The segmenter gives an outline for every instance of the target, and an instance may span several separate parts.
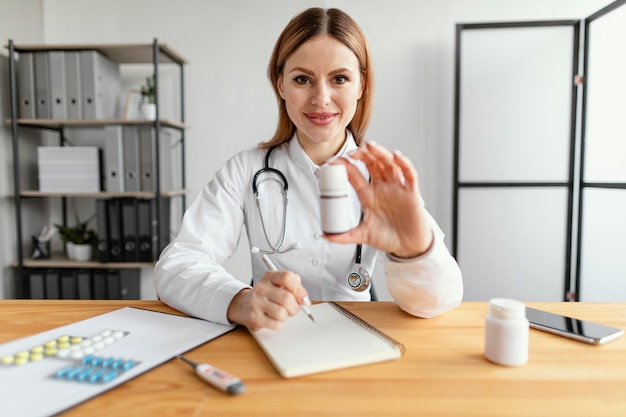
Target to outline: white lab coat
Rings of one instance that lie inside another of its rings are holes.
[[[235,294],[249,286],[250,277],[235,278],[220,265],[236,251],[243,225],[246,230],[250,246],[270,251],[260,218],[252,185],[254,176],[264,165],[266,150],[254,149],[240,151],[224,164],[193,202],[186,212],[178,235],[163,251],[155,267],[154,283],[160,299],[174,308],[193,316],[228,325],[227,309]],[[347,276],[354,266],[356,245],[331,243],[322,238],[317,177],[320,168],[313,163],[295,138],[272,151],[269,166],[282,172],[288,181],[288,197],[285,236],[283,249],[299,244],[299,249],[269,255],[278,268],[298,273],[312,300],[370,301],[370,292],[356,292],[347,285]],[[456,307],[462,299],[462,283],[460,270],[444,244],[442,231],[431,217],[431,224],[435,239],[430,251],[415,259],[401,260],[382,254],[385,262],[385,281],[390,294],[401,308],[411,314],[422,317],[431,317]],[[282,232],[283,216],[282,184],[274,180],[277,176],[270,173],[259,176],[257,183],[266,231],[272,245],[277,246]],[[379,251],[364,245],[361,266],[372,272]],[[267,269],[259,253],[251,254],[253,280],[259,280]],[[352,218],[357,225],[360,216],[360,205],[352,189],[349,197],[353,204]],[[357,148],[353,138],[349,136],[340,154]]]

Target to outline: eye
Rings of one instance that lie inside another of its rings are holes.
[[[334,77],[334,82],[337,84],[342,85],[348,82],[349,80],[346,76],[342,75],[338,75]]]
[[[304,85],[310,83],[310,81],[309,77],[303,75],[299,75],[294,78],[294,81],[299,85]]]

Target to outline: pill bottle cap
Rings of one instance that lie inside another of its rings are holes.
[[[341,164],[337,164],[335,165],[326,165],[322,166],[320,173],[319,185],[320,191],[322,196],[340,196],[347,195],[348,185],[347,171],[345,166]]]
[[[489,311],[493,316],[498,318],[505,319],[521,318],[525,317],[525,305],[521,302],[516,300],[503,298],[495,298],[490,300],[489,305]]]

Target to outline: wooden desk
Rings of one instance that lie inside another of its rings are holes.
[[[207,385],[196,377],[186,364],[173,360],[67,412],[63,416],[134,416],[162,417],[173,416],[378,416],[405,415],[429,417],[436,416],[594,416],[626,417],[626,336],[603,346],[592,346],[534,330],[530,334],[530,359],[527,366],[508,368],[488,363],[483,356],[484,319],[487,303],[464,303],[454,311],[432,319],[416,319],[401,311],[392,302],[341,304],[406,345],[406,353],[400,360],[291,379],[280,378],[247,331],[239,328],[187,353],[192,360],[209,362],[242,378],[247,386],[247,392],[239,396],[228,396]],[[64,301],[0,300],[0,343],[23,337],[110,311],[127,305],[168,312],[173,311],[158,301]],[[527,303],[534,307],[626,328],[626,303]]]

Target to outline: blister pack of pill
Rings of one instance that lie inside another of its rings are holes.
[[[110,357],[96,356],[89,354],[79,361],[64,367],[54,373],[52,377],[56,379],[75,382],[97,384],[110,382],[122,374],[140,363],[132,359],[126,359]]]

